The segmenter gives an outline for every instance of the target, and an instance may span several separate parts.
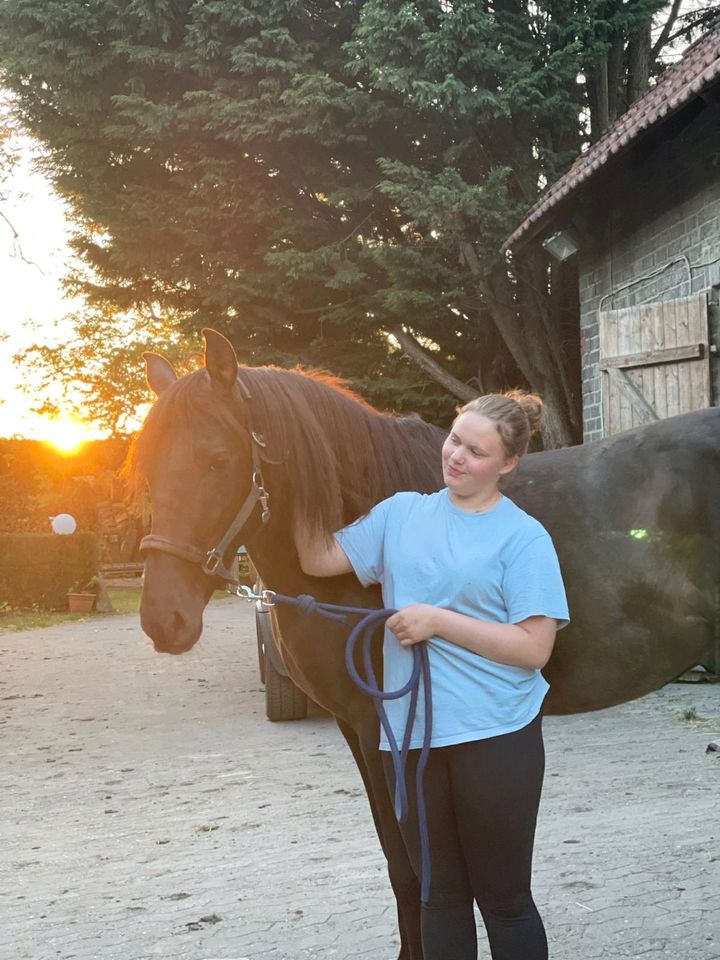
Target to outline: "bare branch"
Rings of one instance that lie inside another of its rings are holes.
[[[683,0],[674,0],[671,10],[660,34],[656,42],[651,51],[651,62],[654,63],[657,59],[668,40],[672,29],[679,15]]]
[[[30,260],[24,255],[20,241],[20,236],[14,225],[2,210],[0,210],[0,217],[8,226],[12,232],[13,244],[13,255],[27,264],[35,267],[42,275],[46,275],[42,268],[34,261]]]

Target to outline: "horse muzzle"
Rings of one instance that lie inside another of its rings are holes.
[[[217,583],[215,579],[207,576],[198,569],[175,557],[153,552],[147,556],[140,612],[141,627],[153,642],[156,651],[165,653],[180,654],[190,650],[200,638],[203,628],[203,611]]]
[[[140,610],[141,627],[148,637],[152,640],[154,648],[157,652],[179,655],[191,649],[201,636],[203,627],[202,616],[190,617],[178,610],[170,610],[156,611],[149,605],[142,604]]]

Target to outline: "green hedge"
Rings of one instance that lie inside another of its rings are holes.
[[[54,610],[67,610],[67,593],[73,585],[87,583],[98,571],[98,547],[95,533],[79,532],[68,536],[49,534],[0,534],[0,605],[7,604],[13,608],[27,607]]]

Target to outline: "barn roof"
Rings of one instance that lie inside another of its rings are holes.
[[[605,133],[601,138],[578,157],[569,171],[549,187],[531,209],[526,218],[503,245],[503,249],[509,248],[533,229],[537,230],[540,224],[557,205],[603,168],[615,157],[625,152],[640,139],[647,130],[671,116],[706,89],[720,77],[720,26],[713,29],[690,47],[679,62],[667,68],[653,88],[631,106]]]

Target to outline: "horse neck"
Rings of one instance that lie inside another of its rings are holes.
[[[443,432],[422,422],[396,420],[372,413],[382,422],[383,442],[378,444],[377,453],[389,459],[381,464],[384,489],[358,507],[362,491],[343,490],[344,520],[336,525],[350,522],[369,510],[375,503],[399,490],[417,489],[422,492],[432,492],[441,486],[440,447],[444,436]],[[269,524],[256,532],[246,545],[250,556],[263,581],[279,592],[292,594],[313,591],[325,595],[328,585],[323,582],[310,581],[302,571],[297,559],[292,529],[295,493],[293,482],[281,460],[265,469],[266,484],[270,494],[271,519]],[[393,475],[392,468],[400,457],[407,455],[408,445],[416,447],[417,475],[413,481],[407,470],[399,470]],[[338,437],[335,430],[332,450],[335,457],[342,458],[353,444],[353,435]],[[323,496],[320,488],[315,495]]]
[[[337,591],[336,578],[317,580],[304,574],[299,564],[291,529],[289,524],[281,525],[273,518],[267,527],[255,533],[246,543],[247,552],[264,585],[275,592],[291,596],[311,593],[319,599],[327,599]]]
[[[301,511],[311,524],[328,533],[366,513],[374,504],[400,490],[416,489],[425,492],[438,488],[441,482],[439,449],[441,433],[421,420],[398,419],[378,413],[332,383],[319,378],[304,379],[296,373],[272,371],[257,386],[269,387],[274,379],[275,392],[263,389],[263,419],[281,425],[272,454],[278,466],[273,469],[274,502],[285,512]]]

